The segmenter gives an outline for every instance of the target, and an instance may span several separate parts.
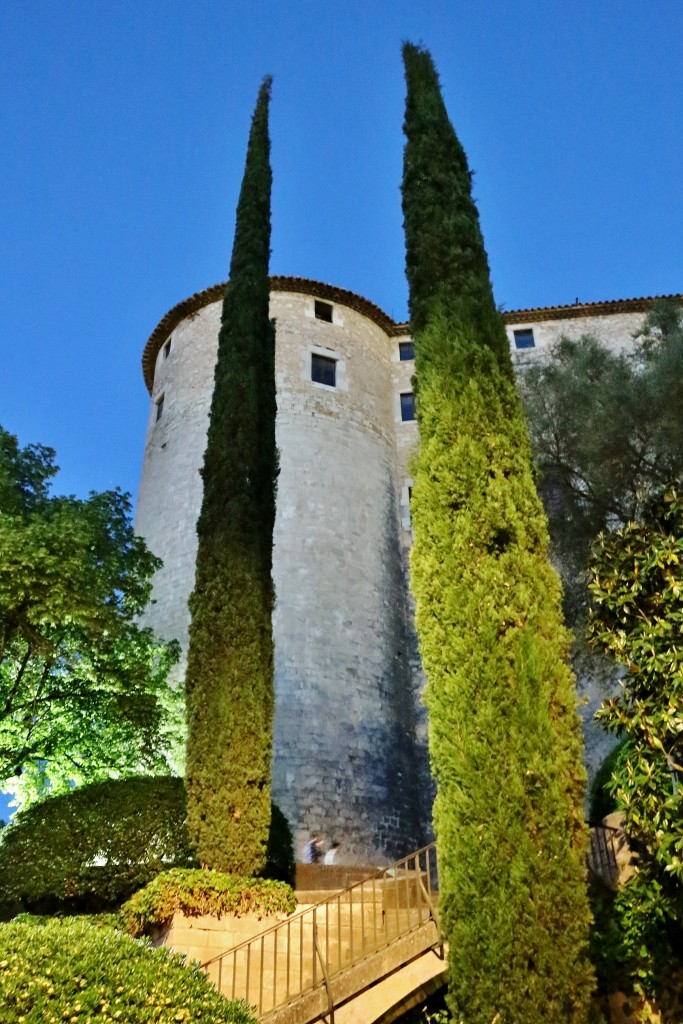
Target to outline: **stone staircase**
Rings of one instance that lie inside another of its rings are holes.
[[[212,958],[202,965],[222,993],[232,998],[242,998],[255,1007],[258,1016],[271,1024],[309,1024],[325,1015],[425,951],[441,945],[436,915],[436,859],[433,844],[340,892],[297,892],[298,900],[308,904],[295,915],[247,941]]]

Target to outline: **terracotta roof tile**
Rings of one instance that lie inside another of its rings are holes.
[[[272,276],[270,280],[272,291],[303,293],[325,300],[342,304],[370,318],[390,336],[402,336],[410,333],[409,322],[397,323],[375,304],[351,291],[318,281],[300,277]],[[673,298],[683,304],[683,294],[612,300],[597,302],[506,311],[501,315],[507,325],[545,321],[647,311],[658,298]],[[148,391],[152,391],[155,364],[158,353],[171,332],[182,320],[210,304],[222,300],[228,283],[222,282],[194,294],[183,300],[166,313],[150,336],[143,351],[142,362],[143,375]]]

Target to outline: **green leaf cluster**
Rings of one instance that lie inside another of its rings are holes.
[[[216,871],[175,869],[161,873],[143,889],[134,894],[121,908],[121,916],[127,930],[134,936],[149,934],[154,927],[167,924],[177,911],[189,916],[232,914],[238,916],[249,913],[265,916],[276,913],[291,914],[296,908],[296,900],[291,886],[282,882],[257,878],[246,878]]]
[[[678,1020],[683,1001],[683,965],[680,951],[683,947],[683,908],[670,884],[651,863],[643,863],[633,877],[615,891],[596,884],[590,894],[595,920],[591,940],[591,958],[596,968],[599,991],[605,993],[619,991],[649,1000],[655,1000],[664,1020]]]
[[[174,866],[193,866],[198,862],[185,824],[186,802],[182,779],[169,777],[140,777],[94,783],[39,802],[20,812],[0,834],[0,903],[10,904],[16,900],[32,911],[46,913],[97,910],[119,904],[165,869]]]
[[[589,641],[627,667],[620,694],[606,702],[596,716],[608,730],[629,739],[627,755],[620,761],[612,786],[619,807],[625,811],[627,834],[645,845],[659,865],[676,879],[683,894],[683,496],[674,487],[650,501],[640,522],[631,523],[614,533],[600,536],[591,567],[592,616],[589,627]]]
[[[637,873],[617,894],[596,892],[595,960],[601,985],[607,992],[619,984],[625,991],[656,999],[670,1020],[669,1009],[683,998],[683,803],[681,788],[683,765],[683,500],[677,488],[668,488],[649,501],[640,520],[599,538],[591,567],[590,589],[593,606],[588,635],[592,645],[615,658],[627,670],[621,681],[621,694],[605,702],[597,716],[606,728],[624,739],[620,754],[613,764],[609,790],[616,807],[625,813],[625,832],[642,853]]]
[[[199,520],[195,588],[189,603],[192,616],[186,680],[188,733],[186,777],[189,827],[203,865],[244,875],[256,874],[263,866],[269,827],[273,697],[272,586],[272,546],[277,468],[275,421],[274,325],[269,318],[270,186],[268,119],[270,79],[261,88],[252,122],[243,181],[238,206],[229,284],[224,301],[207,444],[203,468],[204,496]]]
[[[48,791],[66,790],[74,783],[143,771],[167,771],[181,732],[182,694],[166,686],[167,672],[178,656],[177,644],[163,644],[137,620],[151,594],[151,577],[160,564],[132,530],[130,498],[118,490],[91,495],[85,500],[49,494],[49,481],[56,471],[51,450],[37,446],[20,449],[17,439],[0,428],[0,780],[22,800],[30,800]]]
[[[77,919],[55,919],[46,924],[13,923],[0,925],[0,1021],[13,1024],[106,1024],[189,1024],[195,1020],[206,1024],[257,1024],[246,1003],[227,1000],[217,992],[197,965],[185,966],[183,958],[164,949],[152,949],[124,934]]]
[[[449,946],[449,1008],[455,1020],[476,1024],[541,1024],[587,1020],[593,974],[587,959],[589,912],[585,884],[584,773],[581,762],[581,734],[572,674],[567,666],[569,637],[562,623],[560,582],[549,564],[547,526],[534,484],[529,440],[514,382],[504,328],[494,306],[466,161],[452,150],[452,133],[430,56],[408,44],[403,48],[408,90],[403,198],[411,313],[416,312],[415,348],[420,449],[415,466],[411,508],[414,540],[410,569],[421,655],[427,678],[431,763],[437,786],[434,821],[438,844],[441,917]],[[431,263],[433,249],[444,255]]]

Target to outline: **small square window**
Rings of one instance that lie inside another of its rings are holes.
[[[164,404],[164,395],[161,395],[156,401],[156,422],[158,422],[162,416],[163,412]]]
[[[171,340],[170,337],[163,347],[163,358],[166,359],[169,357],[171,350]]]
[[[408,341],[404,342],[399,342],[399,357],[400,361],[409,361],[414,360],[414,345],[412,341]]]
[[[333,319],[333,308],[332,304],[319,300],[315,300],[314,309],[315,318],[327,322],[332,323]]]
[[[521,329],[519,330],[514,330],[513,335],[516,349],[528,349],[536,347],[532,329]]]
[[[311,372],[311,381],[333,387],[336,387],[336,360],[316,353],[312,353]]]
[[[401,417],[402,421],[411,421],[415,420],[415,403],[414,394],[412,393],[401,393],[400,397],[401,407]]]

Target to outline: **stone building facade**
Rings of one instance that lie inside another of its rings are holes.
[[[301,278],[271,278],[271,315],[276,321],[277,442],[280,456],[274,550],[275,719],[274,724],[273,797],[289,819],[299,849],[313,832],[342,842],[345,859],[381,860],[401,855],[430,837],[431,791],[426,752],[426,720],[420,700],[422,681],[408,586],[410,455],[418,441],[412,397],[413,351],[407,325],[395,323],[375,305],[349,291]],[[193,587],[197,541],[195,527],[202,499],[200,470],[205,446],[224,283],[190,297],[167,313],[149,339],[143,355],[143,371],[151,403],[135,526],[164,564],[154,581],[154,600],[145,619],[161,636],[178,639],[186,650],[189,624],[187,601]],[[519,311],[505,316],[513,352],[520,361],[537,357],[560,336],[593,332],[612,346],[623,346],[641,325],[649,300]]]

